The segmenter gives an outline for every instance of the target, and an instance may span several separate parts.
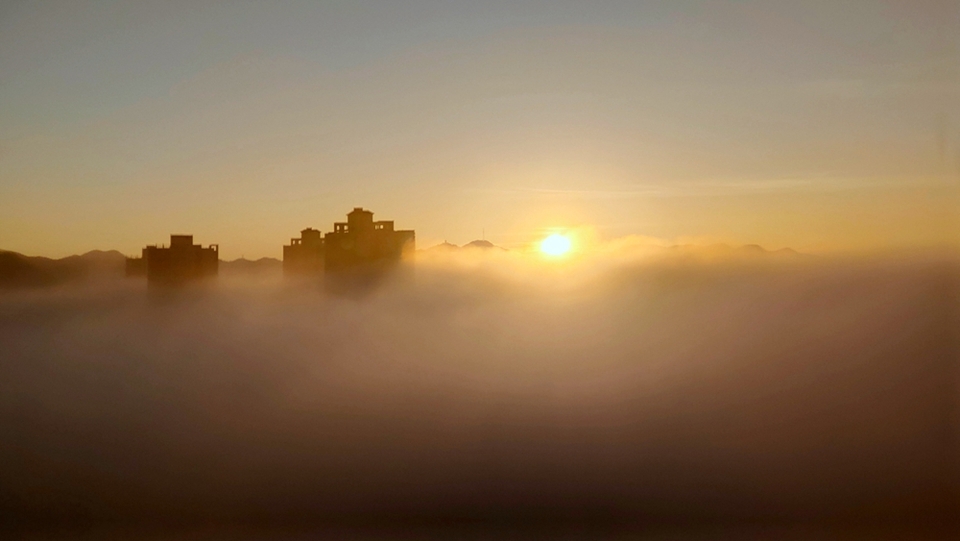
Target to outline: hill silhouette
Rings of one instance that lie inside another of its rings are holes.
[[[458,245],[444,241],[443,243],[436,245],[426,249],[426,251],[433,252],[451,252],[460,250],[460,247]]]
[[[489,241],[483,240],[475,240],[468,243],[463,247],[468,248],[473,248],[488,249],[497,247]]]
[[[89,278],[100,277],[120,276],[123,272],[125,257],[122,253],[114,250],[106,251],[96,250],[59,259],[23,255],[16,252],[0,250],[0,288],[21,288],[46,287]]]
[[[29,256],[11,251],[0,250],[0,289],[36,288],[53,286],[82,280],[123,276],[126,256],[116,250],[93,250],[80,255],[73,255],[58,259],[36,256]],[[732,246],[725,244],[703,245],[676,245],[665,248],[678,255],[711,258],[744,257],[808,257],[789,248],[769,250],[755,244]],[[267,274],[282,271],[282,263],[279,259],[267,257],[251,260],[242,257],[233,261],[219,260],[220,272],[233,275],[244,274]],[[446,241],[424,250],[433,253],[469,250],[474,251],[507,250],[486,240],[475,240],[461,246]]]
[[[24,289],[48,287],[90,279],[118,278],[123,276],[126,256],[117,250],[93,250],[80,255],[73,255],[58,259],[54,259],[40,256],[29,256],[13,251],[0,250],[0,289]],[[230,274],[266,274],[281,271],[282,263],[279,259],[265,257],[254,260],[242,258],[230,261],[220,260],[220,271]]]
[[[282,261],[275,258],[265,257],[254,260],[249,260],[243,257],[230,261],[220,260],[220,272],[231,274],[255,274],[278,273],[282,271]]]
[[[461,251],[486,250],[492,250],[507,251],[507,249],[496,245],[489,241],[485,240],[475,240],[461,246],[445,241],[442,243],[423,250],[426,252],[435,253],[448,253]]]
[[[738,258],[775,257],[779,258],[808,257],[808,254],[802,254],[790,248],[771,250],[756,244],[750,244],[738,246],[733,246],[726,244],[696,245],[691,244],[682,244],[665,248],[679,255],[685,255],[709,258]]]

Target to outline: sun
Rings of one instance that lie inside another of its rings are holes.
[[[565,254],[571,249],[571,240],[566,236],[558,233],[554,233],[545,238],[540,244],[540,251],[549,256],[560,256]]]

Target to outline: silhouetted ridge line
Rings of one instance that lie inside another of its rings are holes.
[[[778,256],[803,256],[807,254],[802,254],[790,248],[784,248],[776,250],[769,250],[757,244],[750,244],[739,246],[733,246],[723,243],[706,245],[684,244],[670,246],[668,249],[677,252],[686,252],[701,256],[740,256],[755,257]]]
[[[27,256],[16,252],[0,250],[0,288],[27,288],[52,286],[97,276],[118,276],[122,274],[125,257],[120,252],[113,250],[107,251],[95,250],[79,255],[74,255],[58,259],[35,256]]]
[[[462,246],[462,247],[445,241],[442,243],[431,247],[425,250],[431,252],[452,252],[462,250],[494,250],[507,251],[507,249],[496,245],[489,241],[485,240],[474,240]]]
[[[457,251],[461,248],[455,244],[444,241],[443,243],[436,245],[426,249],[426,251],[435,252],[450,252]]]
[[[265,257],[254,260],[250,260],[245,258],[241,258],[230,261],[220,260],[220,270],[224,273],[249,274],[254,274],[279,273],[282,269],[282,261],[276,258]]]
[[[488,249],[495,248],[494,244],[488,241],[484,240],[475,240],[468,243],[463,247],[467,248],[471,248]]]

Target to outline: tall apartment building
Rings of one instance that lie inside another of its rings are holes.
[[[302,230],[300,239],[292,239],[290,245],[284,246],[284,270],[289,273],[347,273],[354,271],[383,269],[389,267],[415,251],[415,232],[411,230],[396,230],[393,221],[374,221],[372,212],[356,206],[347,216],[347,222],[334,222],[334,230],[320,238],[320,232],[313,229]]]
[[[219,266],[219,258],[218,245],[211,245],[205,248],[198,244],[193,244],[193,235],[171,235],[170,247],[153,245],[143,248],[141,258],[128,258],[126,262],[126,272],[128,276],[146,275],[148,283],[182,283],[187,281],[217,276]]]

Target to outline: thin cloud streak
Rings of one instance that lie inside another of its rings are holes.
[[[498,189],[468,189],[467,192],[498,194],[519,194],[561,196],[590,199],[606,199],[660,197],[706,197],[743,194],[765,194],[799,192],[841,192],[846,191],[926,186],[942,186],[950,181],[943,174],[934,176],[892,178],[886,177],[829,177],[768,179],[758,180],[734,180],[719,178],[689,182],[675,182],[659,184],[645,184],[606,189],[567,189],[536,187],[522,187]]]

